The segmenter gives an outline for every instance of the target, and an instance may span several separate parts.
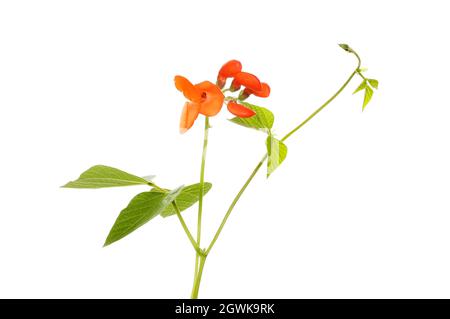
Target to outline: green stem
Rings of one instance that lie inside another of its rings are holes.
[[[358,61],[358,64],[356,68],[356,71],[359,71],[362,62],[360,57],[356,51],[352,50],[352,54],[354,54]]]
[[[266,159],[268,155],[267,156],[267,152],[259,162],[253,171],[235,197],[227,211],[222,221],[211,242],[206,251],[206,255],[208,255],[218,238],[221,232],[225,225],[227,220],[235,206],[247,187],[253,179],[256,174],[259,170]],[[344,84],[339,88],[337,92],[322,105],[317,109],[306,119],[284,136],[280,141],[284,141],[297,131],[307,123],[337,97],[345,88],[350,82],[357,72],[360,67],[361,61],[358,55],[354,53],[358,59],[358,65],[356,69],[351,74]]]
[[[191,294],[191,298],[194,292],[197,280],[199,267],[199,261],[200,255],[196,250],[195,261],[195,265],[194,274],[193,285]]]
[[[321,106],[317,109],[307,118],[301,123],[288,133],[280,140],[284,141],[297,131],[307,123],[337,97],[345,88],[355,75],[358,72],[355,70],[351,75],[336,93],[330,98]]]
[[[202,252],[189,230],[181,214],[181,212],[174,200],[172,203],[172,205],[176,212],[176,214],[181,224],[191,243],[197,253],[197,254],[201,254]]]
[[[209,117],[205,117],[204,135],[202,155],[200,173],[199,201],[198,209],[197,230],[197,247],[200,247],[201,241],[201,234],[202,218],[203,204],[204,182],[205,165],[208,142],[209,121]],[[199,280],[201,280],[201,274],[200,269],[203,268],[202,259],[206,258],[203,252],[196,250],[195,263],[194,276],[194,280],[192,292],[192,297],[197,288],[195,295],[198,295]]]
[[[175,201],[174,202],[173,200],[172,205],[181,224],[185,232],[193,247],[198,253],[202,253],[201,249],[200,248],[197,244],[187,226],[181,214],[181,211]],[[168,190],[163,188],[149,181],[148,185],[157,189],[162,192],[167,192]]]
[[[260,161],[255,168],[252,173],[247,180],[234,199],[227,211],[218,229],[209,246],[206,251],[206,255],[209,255],[208,254],[214,245],[227,221],[227,220],[231,213],[233,209],[244,192],[247,187],[250,183],[264,162],[267,157],[267,153]]]
[[[202,214],[203,204],[204,180],[205,166],[205,162],[208,143],[209,118],[210,117],[205,117],[204,136],[202,156],[201,163],[200,176],[199,199],[198,211],[197,234],[197,244],[200,248],[201,236]]]
[[[200,255],[199,260],[199,266],[196,278],[195,278],[193,287],[191,295],[192,300],[193,299],[197,299],[201,281],[203,271],[205,262],[206,260],[206,255]]]

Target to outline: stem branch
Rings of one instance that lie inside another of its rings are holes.
[[[255,168],[247,180],[234,199],[227,211],[225,215],[208,248],[207,249],[205,254],[208,255],[208,254],[214,245],[227,221],[227,220],[231,213],[234,207],[235,206],[247,187],[250,183],[264,162],[267,157],[267,153],[260,161]]]
[[[174,200],[172,203],[172,205],[176,212],[176,214],[181,224],[191,243],[193,247],[198,254],[201,254],[202,252],[189,230],[181,214],[181,212]]]

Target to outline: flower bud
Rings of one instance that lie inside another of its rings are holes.
[[[228,110],[234,115],[238,117],[245,118],[251,117],[255,115],[256,114],[253,110],[248,108],[243,105],[237,103],[233,101],[229,101],[227,105]]]
[[[240,92],[238,99],[242,101],[246,99],[251,95],[251,91],[250,90],[246,88],[245,90],[244,88],[244,90]]]
[[[223,65],[219,71],[216,83],[218,87],[222,89],[225,85],[227,78],[233,77],[234,75],[238,73],[242,70],[242,66],[240,61],[235,60],[231,60],[229,61]]]
[[[223,89],[224,85],[225,87],[226,82],[226,78],[222,77],[219,75],[217,78],[216,85],[221,89]]]
[[[265,98],[269,96],[270,94],[270,86],[266,83],[261,83],[261,90],[257,91],[254,91],[248,88],[247,88],[240,94],[239,99],[242,100],[246,99],[246,98],[252,94],[259,97]]]
[[[233,83],[234,82],[240,85],[242,85],[249,89],[253,91],[257,91],[261,90],[261,83],[258,78],[254,75],[250,73],[244,72],[240,72],[236,74],[235,74]]]
[[[236,60],[231,60],[229,61],[223,65],[219,71],[219,77],[226,79],[226,78],[233,77],[236,73],[241,72],[242,68],[241,62],[240,62]]]
[[[230,87],[230,91],[233,92],[237,91],[241,88],[241,84],[235,79],[234,79],[231,84]]]

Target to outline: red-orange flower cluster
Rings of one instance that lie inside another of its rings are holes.
[[[242,66],[240,62],[236,60],[231,60],[223,65],[219,72],[217,79],[217,84],[220,88],[224,87],[228,78],[234,78],[229,89],[233,92],[239,90],[243,85],[245,88],[240,97],[241,100],[246,98],[252,94],[256,96],[265,98],[270,95],[270,88],[268,84],[261,82],[255,75],[246,72],[242,72]]]
[[[270,86],[266,83],[261,82],[256,76],[250,73],[242,71],[242,64],[236,60],[231,60],[223,65],[219,72],[217,79],[217,84],[220,88],[224,87],[228,78],[233,78],[229,91],[234,92],[240,90],[242,85],[246,88],[239,94],[239,100],[244,100],[252,94],[256,96],[265,98],[270,95]],[[230,109],[236,110],[238,109],[243,112],[250,114],[249,109],[242,105],[235,102],[228,102],[228,109],[234,114]],[[235,104],[240,105],[239,109]]]
[[[208,81],[201,82],[195,85],[183,76],[175,75],[175,85],[178,90],[182,92],[189,101],[185,103],[180,121],[180,132],[183,133],[190,129],[200,113],[206,116],[213,116],[219,113],[225,99],[222,90],[225,85],[228,78],[234,78],[229,89],[232,92],[239,91],[243,85],[245,88],[240,94],[237,100],[232,98],[227,104],[227,108],[233,115],[244,118],[250,117],[255,115],[254,111],[236,101],[243,100],[252,94],[259,97],[268,97],[270,93],[270,86],[266,83],[261,83],[259,79],[253,74],[242,71],[242,64],[236,60],[231,60],[223,65],[219,71],[216,85]]]

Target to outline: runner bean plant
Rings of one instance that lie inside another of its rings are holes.
[[[223,230],[232,211],[259,170],[265,165],[267,178],[283,163],[287,155],[286,141],[338,97],[355,77],[359,77],[362,81],[353,93],[363,92],[362,110],[364,110],[372,98],[374,89],[378,89],[378,81],[363,74],[367,69],[361,68],[361,60],[356,51],[346,44],[339,44],[341,48],[356,58],[356,66],[345,81],[336,92],[310,115],[280,138],[271,133],[274,122],[274,115],[268,108],[249,103],[252,97],[269,98],[271,90],[269,84],[263,82],[255,75],[243,70],[241,62],[234,60],[226,62],[218,71],[216,82],[204,81],[194,85],[185,77],[178,75],[174,77],[175,88],[183,94],[186,100],[182,109],[179,127],[180,133],[186,133],[202,117],[204,130],[199,179],[198,183],[171,189],[156,184],[153,176],[140,177],[110,166],[100,165],[93,166],[81,174],[79,178],[64,185],[65,188],[99,188],[144,185],[148,186],[149,190],[136,195],[119,214],[105,241],[104,246],[108,246],[122,239],[159,215],[165,218],[175,216],[179,221],[181,226],[192,246],[195,256],[194,277],[191,298],[198,298],[200,285],[206,261]],[[206,246],[202,241],[202,228],[203,206],[205,195],[212,189],[212,184],[205,181],[205,167],[208,144],[208,133],[211,128],[210,119],[219,113],[225,104],[232,117],[229,121],[234,124],[257,130],[266,135],[265,142],[266,151],[235,196],[226,211],[211,241]],[[189,229],[182,214],[197,203],[197,222],[196,233]]]

